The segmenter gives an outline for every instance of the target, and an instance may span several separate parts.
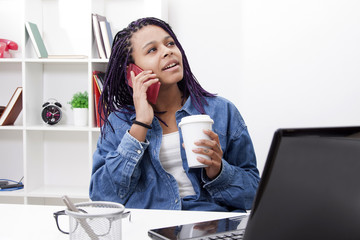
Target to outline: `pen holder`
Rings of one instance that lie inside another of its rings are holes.
[[[121,204],[110,202],[102,202],[92,202],[80,203],[74,205],[82,211],[77,212],[71,211],[67,209],[65,212],[69,217],[70,226],[69,231],[70,239],[73,240],[104,240],[102,239],[111,240],[121,240],[122,232],[122,222],[123,214],[125,207]]]

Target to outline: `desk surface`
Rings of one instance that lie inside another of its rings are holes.
[[[65,207],[59,206],[27,205],[9,204],[0,204],[0,239],[3,240],[50,240],[69,239],[68,235],[60,233],[57,228],[53,216],[54,212],[65,209]],[[132,209],[126,209],[131,211],[131,222],[127,219],[123,219],[123,231],[122,240],[145,239],[150,239],[146,233],[149,229],[182,224],[227,217],[238,216],[242,214],[240,213],[185,211],[153,210]]]

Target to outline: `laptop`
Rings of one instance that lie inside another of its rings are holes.
[[[360,239],[360,127],[326,127],[320,128],[279,129],[274,134],[264,169],[251,210],[250,215],[182,225],[149,230],[148,234],[151,238],[160,240],[167,239],[209,239],[282,240],[292,240],[305,239],[309,240],[334,239]]]

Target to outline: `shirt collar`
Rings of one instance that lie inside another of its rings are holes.
[[[179,112],[183,111],[190,115],[194,115],[199,114],[201,113],[196,109],[192,103],[192,98],[193,97],[189,96],[182,108],[179,111]]]

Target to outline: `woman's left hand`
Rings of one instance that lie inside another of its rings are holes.
[[[205,168],[205,169],[207,176],[211,179],[212,179],[216,178],[219,174],[221,170],[222,164],[222,160],[223,152],[221,148],[218,135],[214,132],[210,130],[204,130],[204,133],[209,136],[211,140],[204,139],[198,140],[200,141],[195,142],[195,145],[209,147],[207,148],[197,148],[193,149],[193,152],[209,156],[210,160],[204,158],[199,156],[197,158],[198,161],[209,166]]]

